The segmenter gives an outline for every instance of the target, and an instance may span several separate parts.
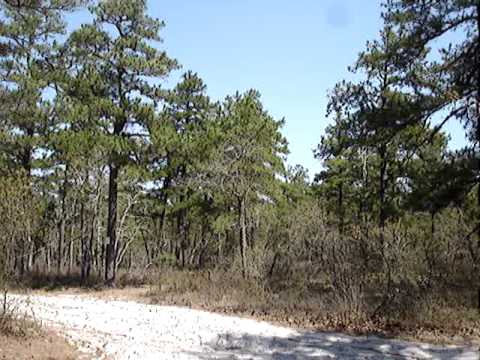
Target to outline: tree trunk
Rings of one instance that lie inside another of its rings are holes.
[[[104,250],[105,246],[103,242],[102,241],[102,227],[101,220],[98,218],[96,222],[96,237],[97,239],[95,249],[95,264],[98,278],[101,278],[104,271]]]
[[[71,275],[74,266],[75,254],[74,249],[75,251],[74,234],[75,236],[74,229],[74,224],[71,224],[70,227],[69,251],[68,273],[68,275]],[[73,214],[76,214],[76,204],[75,204],[73,212]]]
[[[162,191],[161,199],[163,208],[161,212],[160,219],[160,235],[157,242],[156,247],[156,251],[152,251],[152,260],[156,258],[157,254],[165,243],[166,239],[166,224],[167,216],[166,218],[167,213],[166,208],[167,210],[168,197],[167,190],[169,189],[171,181],[169,177],[166,177]],[[172,239],[170,237],[169,242],[169,246],[168,250],[170,254],[174,254],[174,248]]]
[[[61,275],[62,259],[62,254],[63,246],[65,235],[65,223],[63,215],[61,221],[60,219],[59,230],[59,234],[57,252],[57,275]]]
[[[379,216],[380,238],[382,256],[384,254],[385,240],[385,235],[384,235],[386,219],[385,197],[386,195],[386,173],[387,169],[386,150],[386,145],[382,145],[379,153],[381,160],[380,168],[379,189],[379,195],[380,207]]]
[[[105,250],[105,281],[107,284],[114,285],[115,281],[116,273],[117,236],[117,216],[118,194],[118,184],[119,168],[115,163],[110,165],[109,183],[108,206],[107,235],[107,242]]]
[[[29,241],[29,250],[28,257],[27,268],[28,272],[32,271],[34,262],[35,245],[34,240],[33,242],[30,236],[28,237]]]
[[[85,273],[87,280],[90,276],[91,272],[94,265],[93,261],[94,259],[94,247],[95,229],[96,229],[95,225],[97,221],[98,204],[96,204],[94,211],[93,218],[91,224],[89,240],[87,247],[88,247],[87,253],[86,266],[86,275]]]
[[[51,246],[47,245],[44,250],[45,254],[45,270],[47,274],[49,274],[51,270],[50,261],[50,247]]]
[[[186,263],[186,249],[188,241],[188,232],[187,225],[186,221],[187,213],[186,209],[181,209],[179,212],[177,220],[178,222],[178,233],[180,240],[180,255],[181,267],[185,269]],[[182,197],[180,201],[183,202],[184,198]]]
[[[239,199],[239,214],[240,236],[240,250],[242,269],[242,276],[246,279],[246,270],[247,266],[246,261],[247,239],[246,216],[246,201],[245,197]]]
[[[339,233],[341,238],[343,238],[344,228],[344,208],[343,204],[344,200],[343,189],[343,183],[340,183],[338,187],[338,206],[339,226]]]
[[[63,255],[63,244],[65,243],[66,219],[66,205],[67,187],[68,165],[65,170],[61,193],[61,215],[59,226],[59,235],[57,253],[58,258],[57,259],[57,275],[61,275]]]
[[[431,242],[433,245],[435,238],[435,217],[436,213],[437,212],[433,211],[431,213]]]
[[[436,232],[435,224],[435,220],[436,212],[432,210],[431,213],[431,230],[430,243],[426,250],[427,252],[427,258],[429,269],[428,280],[429,284],[433,279],[435,264],[435,256],[432,251],[435,247],[434,243],[435,239],[435,230]]]
[[[480,1],[477,1],[476,9],[477,13],[477,35],[476,64],[476,80],[477,84],[476,103],[476,114],[477,118],[476,129],[476,135],[477,145],[480,144],[480,69],[480,5]],[[478,228],[477,233],[477,251],[479,254],[478,258],[480,259],[480,217],[477,223]],[[478,310],[480,313],[480,273],[478,274],[477,297],[477,304]],[[477,206],[480,210],[480,183],[477,182]],[[476,155],[478,156],[477,163],[477,171],[480,172],[480,156]],[[480,264],[476,265],[480,268]]]
[[[84,284],[88,279],[90,274],[91,260],[91,242],[93,238],[94,226],[94,220],[91,225],[90,239],[90,245],[87,239],[87,235],[88,227],[89,226],[85,227],[85,210],[83,202],[80,209],[80,225],[81,247],[81,283]]]

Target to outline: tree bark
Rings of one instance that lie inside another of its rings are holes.
[[[89,240],[87,237],[88,226],[85,226],[85,208],[83,203],[81,204],[80,215],[81,253],[81,281],[83,285],[88,279],[90,275],[91,263],[91,254],[92,244],[94,233],[94,229],[95,217],[91,224]]]
[[[480,4],[480,0],[476,4],[477,20],[477,36],[476,63],[476,85],[477,89],[476,96],[476,114],[477,118],[476,129],[476,134],[477,146],[480,147],[480,69]],[[477,299],[477,308],[480,313],[480,274],[478,274]],[[477,237],[477,252],[480,254],[480,217],[477,221],[478,230]],[[477,180],[477,206],[480,210],[480,184]],[[477,153],[477,171],[480,172],[480,157]],[[480,264],[476,265],[480,268]],[[479,254],[478,258],[480,258]]]
[[[341,239],[343,238],[344,230],[344,208],[343,204],[344,200],[343,187],[343,183],[340,183],[338,187],[338,206],[339,226],[339,232]]]
[[[65,243],[66,211],[67,182],[68,180],[68,164],[65,170],[61,193],[61,215],[59,226],[59,235],[57,253],[58,258],[57,259],[57,275],[61,275],[63,255],[63,244]]]
[[[385,202],[386,190],[386,174],[387,170],[386,149],[386,145],[382,145],[380,149],[379,153],[381,160],[380,168],[379,189],[379,194],[380,208],[379,215],[380,237],[382,256],[384,253],[385,239],[384,230],[385,232],[386,214]]]
[[[246,261],[247,237],[246,220],[246,201],[245,197],[239,198],[239,214],[240,236],[240,250],[242,269],[242,276],[246,279],[246,270],[247,266]]]
[[[118,196],[118,187],[119,167],[115,164],[110,164],[109,184],[108,205],[107,235],[107,242],[105,250],[105,281],[107,284],[114,285],[116,274],[117,235],[117,218]]]
[[[74,234],[74,224],[71,224],[70,227],[69,251],[68,258],[68,275],[71,275],[74,265],[75,256],[74,249],[75,251]],[[77,210],[77,202],[74,202],[73,214],[75,215]]]

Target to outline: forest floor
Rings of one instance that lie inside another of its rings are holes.
[[[255,359],[259,360],[276,359],[414,359],[480,359],[479,347],[465,347],[432,345],[368,336],[355,337],[337,333],[303,331],[256,320],[216,314],[182,307],[150,305],[145,300],[145,289],[94,292],[67,291],[67,293],[51,292],[34,292],[27,295],[9,295],[19,303],[22,310],[32,314],[37,321],[64,336],[83,353],[96,359],[111,359],[116,360],[147,359]]]
[[[23,338],[11,336],[0,335],[0,360],[77,360],[83,358],[87,359],[92,358],[88,355],[82,356],[75,348],[73,344],[68,343],[65,338],[50,330],[45,330],[40,334]]]

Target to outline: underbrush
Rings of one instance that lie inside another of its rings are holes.
[[[165,270],[159,276],[159,282],[151,288],[148,296],[156,303],[191,307],[221,313],[246,316],[304,329],[320,331],[339,331],[354,334],[374,334],[382,336],[394,336],[431,342],[451,343],[460,342],[478,342],[480,338],[480,316],[477,310],[468,305],[468,301],[464,301],[470,294],[458,292],[427,293],[402,307],[401,303],[393,303],[381,313],[375,313],[376,308],[374,289],[370,288],[367,295],[360,287],[355,287],[340,289],[320,283],[304,286],[278,287],[275,291],[270,287],[253,280],[246,280],[235,273],[228,271],[187,271]]]
[[[18,338],[28,338],[36,336],[40,333],[40,326],[26,314],[21,312],[18,307],[19,303],[14,300],[10,300],[7,295],[8,295],[6,289],[2,293],[0,316],[0,335]]]
[[[10,288],[22,290],[35,290],[58,291],[66,289],[76,289],[74,288],[100,290],[106,287],[103,277],[97,274],[93,274],[84,281],[78,269],[69,273],[58,274],[55,272],[48,273],[40,271],[35,271],[26,274],[14,282],[9,283]],[[151,270],[133,270],[129,271],[122,269],[117,274],[117,279],[115,283],[115,288],[135,287],[139,287],[144,285],[153,283],[156,276]]]
[[[220,313],[244,316],[309,330],[345,332],[355,334],[372,334],[408,338],[430,342],[480,342],[480,315],[474,304],[475,295],[467,285],[457,281],[457,288],[450,288],[446,285],[423,288],[414,280],[409,280],[403,275],[390,281],[390,293],[386,293],[384,278],[380,275],[361,276],[360,272],[349,269],[337,269],[334,277],[327,273],[313,273],[306,276],[301,264],[297,264],[297,271],[284,272],[280,266],[273,276],[256,276],[254,271],[247,280],[243,278],[237,268],[202,270],[180,270],[169,268],[132,271],[121,270],[117,277],[116,287],[120,289],[150,285],[147,298],[155,303],[190,307]],[[103,278],[91,277],[88,283],[82,283],[79,274],[59,276],[54,274],[32,273],[22,278],[20,289],[37,289],[51,291],[60,291],[71,288],[99,291],[105,289]],[[0,322],[1,332],[22,335],[26,329],[36,327],[25,319],[19,318],[11,311],[4,311]]]
[[[411,314],[404,314],[397,319],[392,318],[400,323],[398,331],[406,330],[414,336],[423,335],[431,338],[459,340],[464,339],[478,342],[480,339],[480,314],[478,310],[464,304],[461,297],[468,297],[468,293],[450,294],[451,298],[445,298],[431,294],[425,299],[419,302]]]

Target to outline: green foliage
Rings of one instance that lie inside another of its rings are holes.
[[[26,174],[31,175],[33,169],[42,167],[41,159],[46,157],[46,140],[50,127],[57,119],[51,114],[51,104],[45,96],[45,92],[50,84],[50,73],[49,62],[52,56],[58,49],[55,41],[56,37],[64,33],[65,27],[62,17],[62,13],[56,8],[45,8],[41,11],[36,7],[15,7],[14,2],[2,1],[2,19],[0,23],[0,42],[7,51],[0,60],[0,79],[2,90],[3,105],[9,111],[1,113],[2,134],[0,146],[2,150],[4,163],[12,171],[23,170]]]
[[[215,187],[220,190],[238,197],[252,197],[256,198],[263,196],[270,197],[272,201],[278,193],[278,176],[284,173],[283,157],[287,152],[287,144],[280,131],[284,121],[275,121],[263,108],[259,98],[259,93],[255,91],[250,91],[244,94],[237,94],[232,97],[227,97],[222,107],[219,118],[216,123],[217,129],[216,146],[214,150],[216,156],[204,165],[209,178],[207,185]]]
[[[163,22],[149,17],[145,0],[101,0],[88,3],[93,20],[66,34],[64,14],[85,3],[72,0],[16,1],[0,0],[0,222],[1,272],[22,274],[36,270],[73,273],[78,267],[83,282],[105,271],[106,282],[113,283],[117,269],[142,272],[169,267],[240,272],[260,291],[289,291],[298,297],[310,294],[339,305],[344,323],[415,312],[416,301],[427,301],[433,292],[451,288],[453,282],[466,294],[479,284],[473,275],[480,269],[480,243],[478,239],[478,139],[478,119],[480,54],[478,44],[478,5],[472,1],[431,1],[387,0],[384,5],[384,25],[377,39],[368,42],[350,69],[354,81],[340,81],[329,94],[327,116],[329,123],[314,154],[323,166],[312,184],[305,167],[286,167],[287,142],[281,132],[285,121],[274,119],[263,106],[259,91],[238,92],[215,104],[208,96],[207,86],[198,74],[187,70],[173,88],[163,88],[163,80],[180,65],[160,49]],[[466,148],[452,153],[441,127],[453,118],[464,124],[470,142]],[[462,30],[464,38],[438,50],[435,41]]]

